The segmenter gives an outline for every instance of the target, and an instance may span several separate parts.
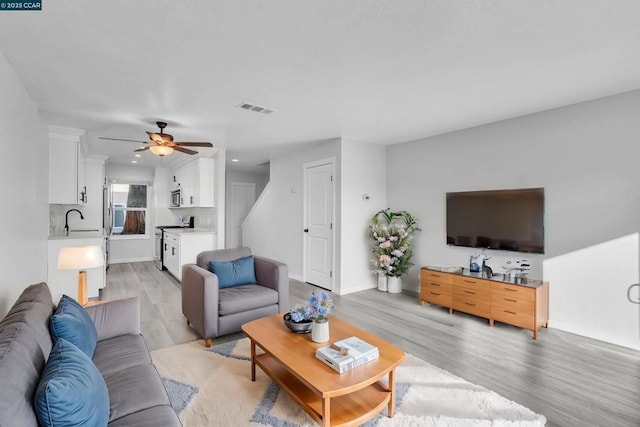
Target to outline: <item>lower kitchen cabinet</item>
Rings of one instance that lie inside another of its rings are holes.
[[[197,229],[173,229],[170,231],[164,230],[163,264],[166,269],[176,278],[181,282],[182,274],[182,266],[185,264],[195,263],[198,254],[204,251],[216,249],[215,233],[208,231],[200,231]]]

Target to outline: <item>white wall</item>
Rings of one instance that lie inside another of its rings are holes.
[[[48,208],[48,135],[46,126],[39,114],[36,105],[31,99],[4,55],[0,51],[0,145],[2,152],[0,159],[0,181],[4,183],[2,191],[3,209],[0,209],[0,224],[2,224],[2,242],[0,249],[0,315],[4,315],[27,285],[47,280],[47,268]]]
[[[387,173],[386,168],[386,147],[366,143],[343,140],[341,146],[341,162],[340,166],[341,186],[340,196],[341,204],[339,236],[340,248],[340,260],[338,281],[340,294],[345,294],[377,286],[377,278],[371,274],[372,267],[369,261],[371,257],[371,242],[368,236],[368,224],[374,213],[385,208],[387,203],[386,188]]]
[[[433,264],[467,265],[469,255],[477,250],[452,247],[445,245],[445,193],[449,191],[528,187],[545,187],[545,255],[526,255],[533,265],[530,277],[550,280],[550,325],[590,335],[583,326],[595,318],[611,319],[617,316],[618,305],[602,301],[597,310],[574,310],[573,307],[588,307],[602,289],[601,284],[595,282],[598,275],[572,275],[570,262],[563,262],[561,256],[638,232],[640,228],[640,90],[620,95],[452,133],[388,147],[387,192],[390,208],[407,210],[417,217],[423,230],[415,239],[416,264],[404,284],[405,289],[418,291],[418,266]],[[487,251],[494,258],[487,263],[494,268],[507,258],[524,255],[498,251]],[[626,308],[626,287],[608,288]],[[554,263],[554,277],[549,277],[543,267],[543,260],[553,258],[560,260]],[[614,341],[615,332],[599,331],[597,337]],[[563,320],[554,325],[554,318]]]
[[[245,222],[243,228],[243,244],[251,248],[253,253],[275,259],[288,265],[290,277],[302,280],[303,270],[303,164],[317,160],[333,157],[339,158],[339,138],[312,144],[291,152],[284,156],[271,159],[270,182],[262,196]],[[335,212],[339,212],[338,206]]]
[[[107,164],[105,174],[108,181],[112,179],[133,182],[146,183],[150,185],[149,189],[152,194],[148,194],[149,211],[150,215],[147,228],[148,234],[142,237],[132,237],[128,236],[122,239],[115,238],[110,239],[110,263],[116,263],[146,261],[153,260],[155,239],[153,227],[154,223],[154,211],[153,207],[154,195],[154,189],[153,185],[155,172],[154,168],[146,167],[111,164]]]

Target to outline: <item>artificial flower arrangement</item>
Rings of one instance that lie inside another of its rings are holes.
[[[400,277],[407,272],[413,264],[411,260],[414,254],[410,244],[414,233],[421,230],[414,216],[405,211],[395,212],[385,209],[376,213],[371,220],[369,227],[369,236],[375,241],[372,250],[373,256],[370,260],[374,266],[373,274]]]
[[[295,306],[290,310],[291,320],[295,322],[321,321],[326,320],[328,315],[334,307],[334,305],[330,296],[326,291],[314,291],[306,304],[299,304]]]

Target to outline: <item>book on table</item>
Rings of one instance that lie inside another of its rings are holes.
[[[354,336],[336,342],[332,345],[319,348],[316,351],[316,357],[339,373],[341,374],[378,358],[379,354],[378,348]]]

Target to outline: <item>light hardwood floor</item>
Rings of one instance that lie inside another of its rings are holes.
[[[334,295],[335,315],[387,340],[407,352],[474,383],[479,384],[546,416],[549,426],[640,426],[640,352],[552,329],[542,329],[537,340],[533,340],[529,331],[498,323],[490,328],[487,320],[456,312],[450,316],[445,308],[418,304],[418,296],[410,293],[388,294],[373,289],[343,296]],[[181,313],[181,285],[166,272],[161,272],[150,262],[111,265],[107,274],[107,286],[102,295],[103,300],[135,296],[140,296],[142,331],[151,350],[201,338],[187,324]],[[291,279],[290,299],[292,304],[305,301],[314,287]],[[215,344],[243,337],[242,332],[213,340]]]

